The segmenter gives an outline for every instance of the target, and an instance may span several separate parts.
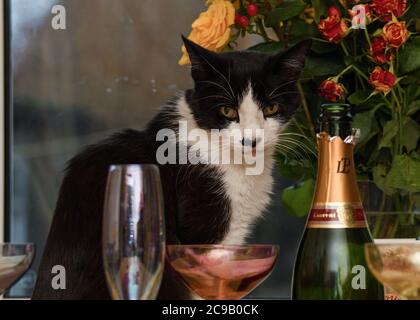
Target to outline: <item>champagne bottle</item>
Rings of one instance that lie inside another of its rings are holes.
[[[351,124],[350,106],[346,104],[323,104],[321,108],[321,112],[319,121],[320,129],[317,137],[318,153],[318,174],[314,196],[303,237],[298,251],[293,278],[293,299],[384,299],[383,288],[370,272],[366,263],[364,253],[364,244],[372,241],[367,225],[363,208],[359,196],[353,160],[353,150],[355,142],[355,136]]]

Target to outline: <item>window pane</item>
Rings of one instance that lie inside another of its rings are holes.
[[[181,33],[188,35],[191,23],[204,8],[205,1],[191,0],[161,1],[155,0],[73,0],[63,2],[67,13],[66,30],[54,30],[51,25],[52,16],[51,10],[56,1],[48,0],[10,0],[10,52],[12,67],[11,82],[13,93],[9,108],[11,116],[10,133],[11,142],[10,216],[8,230],[10,241],[31,241],[37,244],[37,255],[32,269],[12,290],[11,295],[27,296],[31,294],[38,266],[48,232],[65,164],[81,147],[104,138],[111,133],[127,127],[141,129],[164,102],[179,90],[188,88],[192,85],[188,68],[178,66],[177,62],[180,56]],[[289,279],[295,250],[303,221],[285,216],[279,206],[279,196],[277,191],[274,206],[268,216],[256,230],[253,242],[272,242],[282,244],[278,267],[271,278],[254,293],[254,297],[288,297]]]

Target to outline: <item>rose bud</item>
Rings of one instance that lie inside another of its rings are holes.
[[[374,12],[379,18],[383,22],[387,22],[392,20],[392,14],[396,17],[400,17],[404,12],[407,8],[407,0],[372,0],[372,4],[371,6]]]
[[[406,42],[409,36],[409,33],[406,27],[405,22],[399,22],[389,21],[383,28],[383,35],[389,47],[399,48],[402,45]]]
[[[334,17],[341,18],[342,15],[340,10],[335,6],[330,6],[327,11],[327,15],[330,17]]]
[[[387,45],[386,40],[382,37],[384,36],[379,36],[371,39],[371,43],[370,52],[371,56],[375,62],[382,64],[386,62],[388,62],[394,59],[395,55],[395,49],[391,48],[387,50]]]
[[[340,19],[334,16],[330,16],[324,19],[321,19],[318,25],[318,28],[322,35],[324,39],[330,42],[337,43],[346,35],[348,31],[348,27],[344,19]]]
[[[378,92],[382,92],[386,93],[390,91],[395,84],[396,82],[396,78],[394,74],[388,71],[383,70],[381,67],[377,66],[372,72],[370,75],[369,79],[369,83],[373,86],[375,91]]]
[[[343,96],[345,92],[345,89],[343,85],[334,81],[330,79],[325,79],[320,85],[318,89],[318,94],[319,96],[324,98],[329,101],[334,102],[340,100]]]

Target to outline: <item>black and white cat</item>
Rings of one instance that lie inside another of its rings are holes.
[[[60,191],[55,213],[39,271],[33,299],[109,299],[102,263],[101,248],[102,211],[108,167],[112,164],[137,163],[156,163],[156,152],[163,142],[156,139],[158,132],[165,128],[178,130],[179,121],[186,121],[188,129],[209,133],[211,129],[223,129],[221,135],[237,130],[242,132],[246,129],[264,129],[264,139],[255,138],[250,141],[241,136],[227,147],[233,150],[247,144],[254,150],[259,146],[264,151],[263,170],[259,175],[245,174],[248,164],[173,164],[159,165],[164,194],[167,243],[210,243],[241,244],[245,241],[255,223],[269,203],[272,186],[272,156],[279,134],[291,118],[300,102],[295,87],[311,45],[310,40],[303,41],[282,54],[272,55],[249,51],[218,53],[213,53],[183,38],[192,64],[191,72],[195,84],[194,89],[187,90],[164,106],[144,131],[127,130],[116,134],[97,144],[88,147],[70,161]],[[187,291],[166,268],[159,295],[161,299],[178,299],[190,297]],[[51,286],[53,265],[63,265],[66,270],[66,290],[54,290]]]

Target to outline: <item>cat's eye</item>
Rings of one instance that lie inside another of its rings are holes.
[[[221,112],[223,116],[230,120],[236,120],[238,117],[237,109],[236,111],[234,108],[228,107],[222,107],[221,109],[220,107],[220,112]]]
[[[273,116],[278,113],[279,109],[279,106],[277,104],[273,104],[273,105],[268,106],[263,109],[263,113],[265,117],[269,117]]]

